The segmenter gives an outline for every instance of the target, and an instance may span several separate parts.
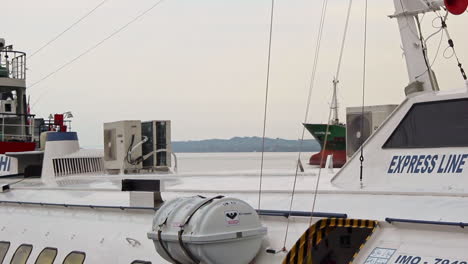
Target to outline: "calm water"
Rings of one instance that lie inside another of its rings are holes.
[[[235,171],[256,173],[256,172],[260,171],[261,161],[261,153],[254,152],[250,153],[177,153],[178,163],[178,169],[179,173],[226,173]],[[295,171],[296,161],[298,157],[298,153],[294,152],[269,152],[264,154],[264,170],[269,171],[273,170],[278,171]],[[302,163],[306,168],[309,158],[314,153],[302,153],[301,158]]]

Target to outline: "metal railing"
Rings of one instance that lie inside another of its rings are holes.
[[[32,142],[36,142],[39,140],[39,136],[35,136],[35,115],[25,114],[0,113],[0,141],[11,141]],[[9,121],[16,117],[20,117],[19,123],[9,123]]]
[[[26,79],[26,53],[18,51],[11,50],[7,49],[0,50],[0,77],[24,80]]]

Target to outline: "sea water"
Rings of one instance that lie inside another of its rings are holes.
[[[251,152],[249,153],[176,153],[178,164],[178,173],[183,174],[234,174],[241,174],[246,176],[251,175],[257,175],[260,173],[262,153],[256,152]],[[281,174],[294,174],[296,169],[297,161],[299,156],[297,152],[264,152],[263,172],[268,175]],[[313,153],[301,153],[301,162],[307,172],[308,167],[308,160]]]

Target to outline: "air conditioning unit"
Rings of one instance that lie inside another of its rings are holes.
[[[142,165],[144,169],[157,169],[166,170],[171,167],[171,154],[172,150],[171,141],[171,122],[168,120],[154,120],[152,121],[142,122],[142,138],[146,137],[147,141],[142,145],[142,154],[144,157],[148,155],[150,156],[144,160]]]
[[[366,141],[374,131],[376,131],[383,122],[394,110],[398,105],[379,105],[375,106],[365,106],[363,111],[362,107],[348,107],[346,110],[346,148],[347,156],[350,157],[357,151],[358,151],[362,143]]]
[[[141,143],[142,139],[141,134],[141,121],[137,120],[127,120],[125,121],[119,121],[104,124],[104,166],[107,171],[112,174],[121,172],[126,173],[143,168],[141,163],[136,160],[142,156],[142,147]]]

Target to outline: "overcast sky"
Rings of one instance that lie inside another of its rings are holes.
[[[173,123],[172,135],[174,140],[217,138],[229,138],[235,136],[260,136],[262,132],[270,0],[165,0],[159,6],[93,51],[29,90],[34,113],[46,117],[51,113],[70,111],[74,114],[73,129],[79,132],[82,146],[102,145],[102,122],[128,119],[170,119]],[[276,0],[273,38],[267,136],[292,139],[300,137],[312,67],[321,0]],[[394,11],[392,0],[369,1],[368,79],[366,104],[397,104],[404,99],[403,88],[408,82],[396,21],[386,17]],[[1,0],[2,22],[0,35],[18,50],[33,52],[85,14],[103,0],[19,0],[11,1]],[[28,61],[28,84],[34,83],[103,39],[157,1],[151,0],[109,0],[90,16]],[[326,122],[333,78],[336,68],[348,0],[330,0],[324,32],[323,43],[312,101],[309,122]],[[345,106],[360,106],[362,76],[363,0],[354,0],[349,35],[342,66],[339,95],[341,119],[345,116]],[[454,59],[446,59],[441,55],[447,45],[445,39],[434,67],[442,90],[461,88],[463,84]],[[459,57],[468,64],[468,42],[467,29],[468,13],[461,16],[450,16],[448,21],[449,31],[456,44]],[[424,17],[424,31],[426,36],[436,30],[432,27],[433,13]],[[430,57],[432,61],[440,36],[430,39]]]

